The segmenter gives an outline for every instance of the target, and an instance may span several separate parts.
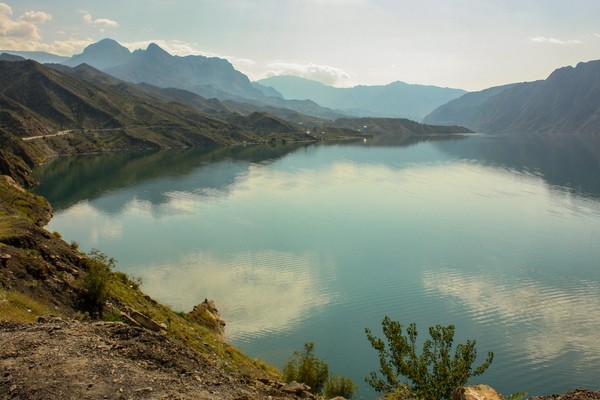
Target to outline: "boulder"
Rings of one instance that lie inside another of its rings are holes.
[[[457,388],[454,392],[452,396],[452,400],[504,400],[503,396],[498,393],[494,389],[487,385],[479,384],[481,385],[469,386],[464,386]]]
[[[280,390],[287,393],[299,394],[305,391],[310,391],[311,389],[308,385],[294,381],[292,381],[283,386]]]

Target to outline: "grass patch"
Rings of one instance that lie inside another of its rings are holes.
[[[0,289],[0,321],[4,322],[9,321],[27,323],[36,322],[39,316],[51,313],[50,307],[38,301],[23,293],[9,290]]]

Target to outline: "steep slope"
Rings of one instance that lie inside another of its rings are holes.
[[[476,118],[477,111],[482,105],[492,97],[517,84],[510,84],[501,86],[489,88],[481,91],[467,93],[462,96],[447,103],[435,109],[423,119],[423,123],[444,124],[459,124],[459,121],[466,121]]]
[[[435,110],[424,120],[429,123],[451,124],[460,124],[476,131],[506,133],[549,133],[572,134],[600,134],[600,60],[577,64],[576,68],[566,67],[555,70],[546,80],[522,83],[489,89],[475,94],[468,94]],[[475,97],[479,101],[472,101]]]
[[[280,93],[287,99],[310,99],[322,106],[342,111],[351,114],[361,116],[407,118],[418,121],[437,107],[466,93],[464,90],[421,85],[414,85],[401,82],[394,82],[387,85],[373,86],[358,86],[350,88],[337,88],[325,85],[315,81],[298,77],[288,76],[276,76],[257,81],[261,85],[271,87]]]

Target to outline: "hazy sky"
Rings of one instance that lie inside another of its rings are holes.
[[[361,84],[384,84],[398,80],[407,82],[478,90],[495,85],[546,78],[555,68],[600,58],[600,0],[325,0],[0,0],[0,49],[43,50],[63,55],[79,53],[88,44],[109,36],[131,49],[144,48],[153,41],[171,53],[179,55],[198,54],[225,57],[252,79],[281,74],[292,74],[307,77],[338,86]]]

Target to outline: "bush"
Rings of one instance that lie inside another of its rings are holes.
[[[88,311],[101,316],[106,301],[108,296],[108,283],[110,275],[110,271],[116,264],[115,258],[110,258],[105,254],[96,249],[92,249],[88,256],[86,263],[87,267],[87,272],[83,281],[83,285],[85,292],[85,305]]]
[[[346,399],[352,399],[353,396],[358,389],[358,386],[349,378],[337,375],[331,376],[327,379],[323,393],[325,398],[329,399],[335,397],[340,396]]]
[[[427,339],[424,343],[421,355],[417,355],[416,350],[417,329],[414,323],[409,326],[406,331],[406,337],[402,332],[402,325],[386,316],[382,322],[383,332],[387,340],[387,347],[383,340],[374,336],[369,329],[365,329],[368,339],[373,347],[379,352],[380,370],[383,379],[375,372],[371,372],[369,377],[365,379],[367,383],[380,393],[394,394],[398,398],[411,397],[426,400],[450,399],[455,388],[465,385],[469,377],[482,374],[490,365],[493,359],[493,353],[489,352],[485,362],[474,370],[471,368],[477,357],[477,352],[475,348],[476,341],[470,339],[464,344],[457,345],[453,358],[451,354],[455,328],[452,324],[446,327],[438,325],[429,329],[431,339]],[[400,377],[406,377],[408,382],[401,382]]]
[[[316,393],[321,393],[322,390],[328,377],[329,368],[327,363],[317,358],[314,354],[314,343],[310,342],[304,345],[304,351],[295,351],[290,359],[284,368],[283,372],[285,381],[289,382],[294,381],[308,385]]]
[[[295,351],[283,370],[285,382],[289,382],[294,381],[308,385],[314,393],[318,394],[323,393],[326,398],[332,398],[337,396],[341,396],[350,400],[359,387],[349,378],[337,375],[335,376],[329,376],[329,368],[326,362],[317,358],[314,354],[314,343],[310,342],[304,345],[304,351]]]
[[[109,279],[109,270],[107,266],[95,260],[89,260],[87,264],[88,269],[83,281],[83,284],[85,292],[85,306],[90,312],[101,315],[108,296],[107,284]]]

